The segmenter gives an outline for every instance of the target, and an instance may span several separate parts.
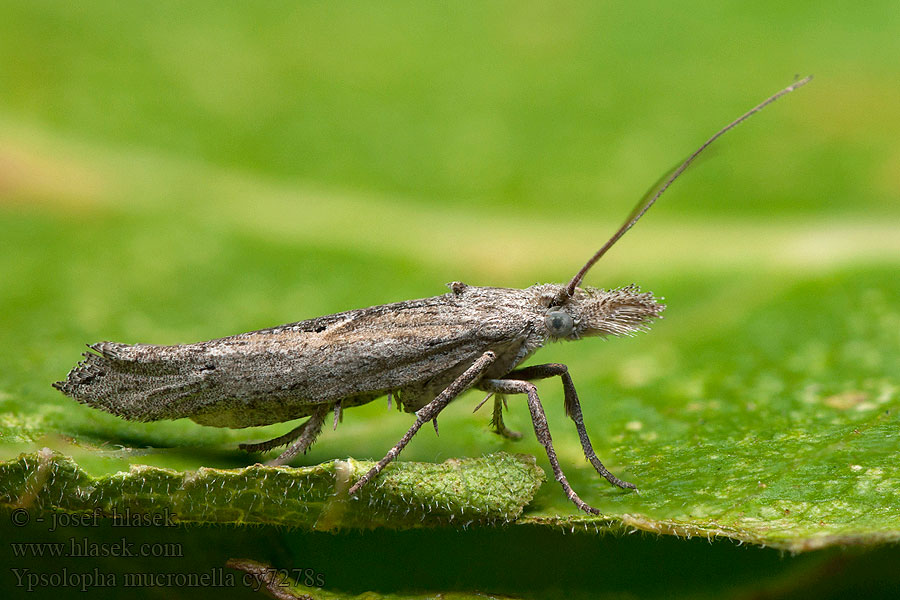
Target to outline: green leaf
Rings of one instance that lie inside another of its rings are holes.
[[[900,518],[894,508],[900,492],[897,385],[891,374],[900,371],[900,313],[888,299],[900,286],[886,292],[883,271],[871,270],[794,283],[774,291],[734,326],[710,325],[714,332],[683,338],[684,324],[639,341],[649,354],[608,359],[605,380],[581,382],[588,423],[600,420],[591,396],[607,398],[608,423],[593,434],[600,453],[620,475],[639,484],[640,494],[610,489],[582,460],[575,436],[559,413],[551,420],[565,468],[576,490],[605,513],[599,518],[577,514],[556,484],[545,486],[519,523],[532,526],[596,529],[636,529],[685,537],[724,537],[798,552],[835,545],[872,545],[900,540]],[[54,458],[64,476],[52,497],[78,499],[59,508],[82,511],[114,501],[132,486],[149,492],[147,498],[133,497],[140,507],[167,506],[159,490],[179,490],[169,509],[190,521],[285,523],[300,527],[359,527],[368,522],[389,527],[497,522],[515,518],[537,487],[537,478],[522,459],[502,455],[434,466],[401,462],[349,512],[340,501],[332,502],[336,471],[349,481],[367,469],[369,463],[333,461],[305,469],[200,469],[195,473],[142,466],[94,481],[72,463]],[[469,424],[450,419],[450,434],[425,442],[464,455],[468,450],[455,441]],[[6,486],[23,480],[38,464],[33,457],[6,465]],[[377,433],[378,418],[355,424],[354,437],[370,435],[386,448],[392,438]],[[584,355],[568,360],[574,374],[589,372]],[[52,411],[40,419],[22,419],[39,429],[52,422]],[[554,386],[542,385],[549,410],[554,412]],[[623,380],[635,371],[634,360],[643,368],[638,383]],[[535,441],[525,441],[544,463]],[[677,352],[679,358],[666,366],[663,361]],[[22,490],[9,492],[7,498],[18,498]],[[129,431],[142,426],[122,423]]]
[[[355,499],[349,497],[346,490],[374,464],[348,459],[305,468],[253,466],[231,470],[202,468],[190,473],[136,464],[128,471],[92,478],[71,459],[46,450],[0,464],[0,506],[78,513],[94,513],[114,520],[140,516],[165,523],[268,524],[317,531],[383,527],[403,529],[418,527],[504,523],[516,519],[543,479],[543,472],[535,466],[533,457],[499,453],[480,459],[451,459],[439,465],[406,462],[388,466],[375,484],[364,487]]]
[[[680,4],[659,3],[651,12],[585,2],[551,14],[535,3],[509,8],[476,2],[450,11],[436,2],[392,12],[363,4],[311,3],[291,7],[211,3],[202,11],[172,3],[122,6],[102,1],[4,3],[0,31],[0,459],[17,502],[88,508],[100,490],[166,505],[194,497],[194,516],[228,521],[269,503],[268,520],[297,523],[321,510],[278,512],[261,479],[304,483],[324,505],[334,500],[337,458],[378,459],[404,434],[411,420],[376,403],[348,410],[338,432],[327,431],[291,474],[258,470],[236,444],[283,434],[290,424],[233,432],[187,422],[133,423],[77,405],[49,387],[73,366],[86,341],[193,342],[344,310],[442,293],[446,281],[520,287],[539,281],[565,281],[619,223],[647,186],[716,129],[800,71],[817,79],[737,130],[686,175],[586,278],[590,285],[613,287],[636,282],[666,298],[669,309],[646,337],[549,345],[534,360],[569,365],[597,454],[614,473],[638,485],[640,494],[612,488],[585,462],[572,424],[565,417],[558,380],[538,383],[560,461],[575,490],[605,516],[580,515],[551,478],[510,526],[499,526],[529,494],[454,484],[497,468],[515,481],[524,462],[497,453],[527,453],[549,472],[522,399],[511,396],[507,424],[526,433],[519,443],[491,435],[473,393],[458,399],[441,416],[441,438],[422,432],[408,445],[391,475],[415,474],[415,490],[383,490],[398,503],[455,505],[493,523],[457,532],[458,518],[431,521],[431,529],[328,533],[228,525],[174,528],[148,535],[196,543],[195,568],[224,548],[288,567],[327,547],[326,566],[355,561],[344,586],[359,594],[376,572],[394,576],[384,593],[456,567],[439,589],[457,589],[479,565],[481,587],[570,596],[572,579],[583,597],[670,596],[669,579],[680,577],[683,596],[789,595],[796,589],[779,581],[731,590],[725,573],[741,573],[746,581],[794,567],[795,581],[825,581],[816,597],[891,580],[897,553],[889,546],[863,554],[810,552],[796,558],[683,540],[686,536],[721,538],[794,551],[879,545],[898,540],[898,424],[900,220],[898,216],[898,41],[894,2],[717,6],[715,18],[701,19]],[[167,495],[201,474],[235,495]],[[17,457],[52,448],[47,481]],[[3,532],[27,543],[40,529],[3,523]],[[274,539],[294,545],[282,562],[266,557]],[[562,556],[547,574],[533,547]],[[467,558],[487,539],[491,555],[481,566]],[[663,589],[640,588],[668,567]],[[637,530],[663,534],[617,538],[600,534]],[[60,496],[28,496],[26,484]],[[362,502],[364,514],[378,519],[378,505]],[[355,518],[346,512],[330,518],[344,525]],[[712,555],[719,573],[702,572]],[[397,528],[415,524],[393,514]]]

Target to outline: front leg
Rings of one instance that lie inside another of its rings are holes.
[[[478,387],[486,391],[513,394],[526,394],[534,428],[537,439],[544,447],[556,479],[561,485],[568,498],[580,509],[591,514],[602,514],[599,510],[588,505],[574,492],[561,469],[552,441],[547,422],[535,385],[529,381],[506,379],[486,379],[481,381]]]
[[[468,389],[496,359],[496,354],[491,351],[487,351],[432,401],[416,412],[416,420],[414,424],[394,447],[371,469],[350,488],[349,495],[353,496],[359,489],[372,479],[392,461],[396,458],[424,423],[435,420],[440,412],[457,396]]]
[[[579,400],[573,382],[566,365],[555,363],[536,365],[515,370],[506,375],[506,379],[522,380],[543,379],[559,375],[563,384],[566,414],[571,417],[576,426],[586,459],[593,465],[596,471],[611,483],[621,488],[632,489],[637,489],[634,484],[621,480],[614,475],[604,466],[595,453],[585,427]]]

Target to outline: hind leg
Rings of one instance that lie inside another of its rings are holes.
[[[284,464],[300,453],[305,453],[315,440],[322,428],[329,408],[326,404],[316,410],[307,421],[285,434],[267,441],[257,443],[239,444],[240,449],[251,452],[265,452],[286,444],[290,444],[286,450],[275,459],[268,462],[269,465],[279,465]]]
[[[249,452],[267,452],[280,446],[286,445],[301,435],[309,422],[308,420],[299,426],[293,429],[287,433],[267,441],[255,443],[240,443],[238,446],[239,449]]]

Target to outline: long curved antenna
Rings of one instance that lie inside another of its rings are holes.
[[[717,132],[677,167],[661,179],[640,201],[623,224],[616,232],[587,262],[575,275],[560,294],[558,301],[559,305],[573,295],[576,287],[580,284],[587,272],[649,209],[668,188],[690,165],[703,151],[722,135],[778,99],[811,81],[812,76],[807,76],[771,96]]]

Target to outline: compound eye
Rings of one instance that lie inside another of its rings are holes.
[[[572,317],[566,312],[559,310],[549,311],[545,316],[545,325],[551,334],[556,337],[564,337],[570,335],[574,328],[574,322]]]

